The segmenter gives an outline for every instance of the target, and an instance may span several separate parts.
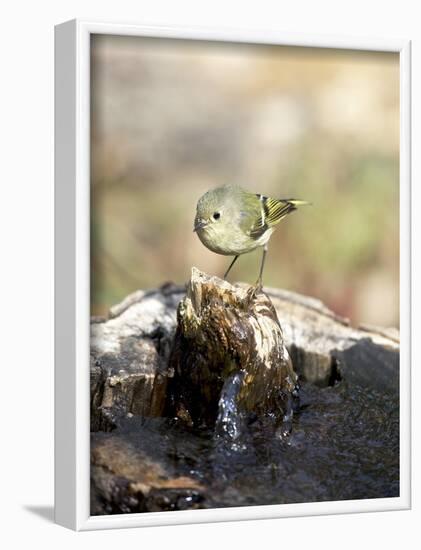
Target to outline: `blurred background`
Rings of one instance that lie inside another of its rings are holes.
[[[279,198],[301,198],[313,203],[282,220],[271,239],[264,277],[264,285],[279,287],[318,297],[336,312],[350,318],[353,324],[366,323],[399,327],[399,54],[284,47],[93,35],[91,47],[91,224],[91,307],[93,315],[105,314],[108,308],[134,290],[152,288],[170,280],[181,285],[188,280],[192,265],[221,277],[231,259],[208,251],[192,231],[197,200],[206,190],[231,182],[252,191]],[[261,250],[241,257],[229,275],[232,281],[256,282],[261,256]]]

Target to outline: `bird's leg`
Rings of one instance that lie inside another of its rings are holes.
[[[239,255],[236,255],[231,263],[228,268],[224,275],[224,279],[225,281],[230,271],[237,259],[238,259]]]
[[[268,246],[266,243],[263,247],[263,253],[262,258],[259,275],[258,279],[256,283],[256,290],[261,291],[263,287],[262,278],[264,267]]]

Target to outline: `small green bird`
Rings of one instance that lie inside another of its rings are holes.
[[[258,247],[263,247],[263,253],[258,280],[256,284],[258,288],[262,288],[262,277],[269,240],[278,222],[287,215],[297,209],[298,206],[309,204],[308,202],[294,199],[275,199],[259,194],[250,193],[236,186],[227,185],[207,191],[198,201],[196,214],[194,222],[194,229],[203,244],[213,252],[224,255],[233,255],[234,257],[224,276],[225,280],[239,256],[252,251]]]

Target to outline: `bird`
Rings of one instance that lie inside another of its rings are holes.
[[[213,252],[219,254],[234,257],[224,275],[225,280],[240,255],[250,252],[261,246],[263,251],[259,274],[256,284],[256,288],[261,290],[263,286],[262,280],[266,256],[268,249],[268,243],[276,225],[286,216],[296,210],[299,206],[312,204],[306,201],[295,199],[275,199],[261,194],[249,192],[236,185],[226,185],[209,190],[200,197],[197,204],[193,230],[198,236],[203,245]]]

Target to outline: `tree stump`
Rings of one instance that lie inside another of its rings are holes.
[[[285,346],[282,330],[274,306],[267,295],[253,287],[235,286],[216,277],[210,277],[193,267],[186,296],[179,304],[177,315],[177,328],[169,365],[175,371],[170,391],[173,410],[178,417],[195,426],[216,426],[235,439],[240,429],[239,419],[245,420],[249,416],[268,416],[281,420],[291,411],[291,397],[296,389],[297,377],[293,369],[291,359]]]
[[[399,495],[399,332],[395,329],[367,326],[354,327],[315,298],[280,289],[268,288],[258,293],[245,284],[232,285],[194,269],[188,288],[168,283],[152,290],[138,290],[110,309],[106,318],[92,318],[91,327],[91,515],[275,503],[272,488],[274,481],[280,502],[325,500],[327,487],[331,499],[381,498]],[[279,435],[266,427],[281,424],[281,432],[289,430],[288,414],[296,380],[295,372],[299,375],[303,405],[291,435],[296,445],[271,444],[273,435]],[[354,462],[357,473],[365,463],[365,469],[354,489],[346,479],[341,483],[343,455]],[[259,473],[242,471],[244,452],[253,462],[261,465]],[[246,430],[244,425],[257,415],[261,420]],[[320,468],[320,453],[326,453],[327,464]],[[210,427],[204,430],[191,429],[190,425]],[[238,455],[233,449],[241,449],[241,459],[237,464]],[[313,453],[313,444],[322,446]],[[342,434],[348,442],[343,447]],[[386,465],[379,473],[379,463]],[[175,415],[187,422],[174,420]]]
[[[108,430],[118,425],[119,420],[131,416],[158,417],[167,414],[169,397],[169,387],[174,388],[175,346],[174,339],[177,328],[177,308],[186,296],[186,287],[166,284],[158,288],[146,291],[139,290],[128,296],[119,304],[111,308],[106,318],[93,318],[91,324],[91,431]],[[263,295],[258,295],[259,300],[270,300],[273,305],[283,330],[283,339],[293,361],[294,367],[301,381],[324,387],[340,379],[394,395],[399,392],[399,331],[382,327],[363,326],[352,327],[348,320],[338,316],[317,299],[281,289],[265,288]],[[233,288],[239,297],[246,296],[249,286],[239,284],[234,287],[220,281],[228,289]],[[245,303],[238,310],[239,317],[246,315]],[[233,308],[226,308],[226,314],[231,316]],[[216,378],[218,387],[222,386],[221,381]],[[175,403],[173,395],[170,400]]]

